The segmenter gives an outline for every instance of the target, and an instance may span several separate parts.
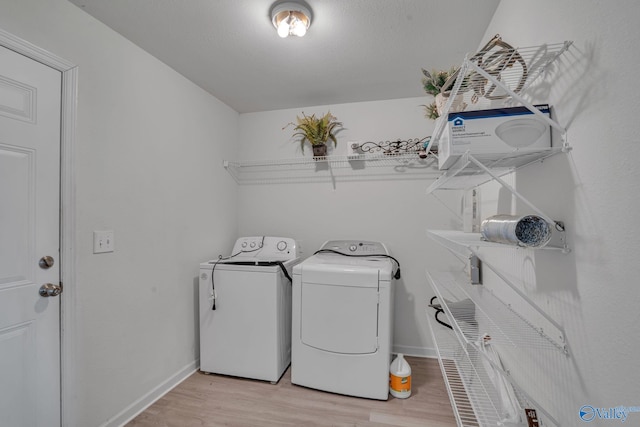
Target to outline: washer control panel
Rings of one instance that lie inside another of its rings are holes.
[[[263,236],[250,236],[237,239],[233,249],[233,254],[237,254],[235,258],[247,258],[265,260],[285,260],[294,259],[298,256],[297,251],[297,245],[294,239],[285,237]]]
[[[340,240],[326,241],[322,246],[321,249],[328,249],[343,253],[359,255],[376,254],[390,254],[385,246],[382,242],[366,241]]]

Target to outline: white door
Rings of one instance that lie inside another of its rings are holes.
[[[0,46],[0,409],[1,425],[11,427],[60,426],[60,296],[40,296],[41,285],[51,283],[49,293],[55,294],[58,290],[60,273],[59,246],[60,172],[61,73],[55,70]],[[38,262],[45,257],[52,257],[53,265],[49,267],[45,262]]]

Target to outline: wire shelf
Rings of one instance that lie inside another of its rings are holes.
[[[478,110],[503,106],[523,105],[533,112],[540,120],[559,130],[564,135],[566,130],[556,122],[543,115],[529,102],[523,98],[527,91],[571,45],[571,40],[566,42],[527,47],[516,48],[501,46],[499,42],[493,45],[487,45],[485,49],[471,56],[467,56],[459,70],[446,104],[442,116],[446,118],[454,103],[465,105],[464,111]],[[438,121],[433,133],[432,142],[438,143],[447,124],[446,120]],[[495,105],[498,100],[500,105]],[[461,97],[465,100],[457,99]]]
[[[349,181],[380,178],[386,180],[393,179],[434,178],[440,175],[435,157],[431,154],[422,159],[417,153],[401,154],[363,154],[344,156],[330,156],[318,158],[308,157],[302,157],[287,159],[236,161],[224,161],[224,166],[238,184],[263,184],[301,182],[324,182],[340,180]]]
[[[504,244],[482,240],[480,233],[465,232],[453,230],[431,230],[426,230],[427,236],[454,252],[463,256],[467,257],[473,254],[472,248],[477,247],[505,247]],[[515,248],[519,248],[516,246],[508,246]]]
[[[504,410],[500,392],[491,378],[488,371],[491,367],[475,347],[461,342],[456,338],[454,333],[434,323],[428,312],[427,321],[435,347],[456,420],[459,427],[477,427],[507,425],[504,420]],[[537,418],[543,426],[558,425],[558,423],[541,410],[518,389],[514,387],[513,391],[518,404],[527,413],[534,409],[537,414]],[[519,426],[526,426],[528,422],[524,421]]]
[[[438,189],[469,189],[501,177],[519,168],[561,152],[570,151],[566,138],[566,129],[554,120],[543,114],[523,96],[528,88],[571,46],[572,42],[566,41],[561,43],[522,48],[500,48],[496,50],[495,46],[465,59],[459,70],[443,112],[442,117],[447,118],[455,99],[463,97],[465,102],[455,101],[458,104],[462,103],[467,111],[496,107],[495,102],[500,99],[503,106],[522,105],[529,109],[542,122],[558,130],[561,134],[563,143],[561,148],[536,149],[516,149],[508,153],[476,153],[471,156],[469,152],[464,154],[427,189],[427,195]],[[434,145],[438,144],[448,124],[446,120],[437,120],[431,141]]]
[[[507,345],[520,349],[532,351],[549,350],[566,353],[563,331],[558,330],[547,331],[534,325],[496,297],[488,290],[481,286],[473,285],[463,287],[459,284],[464,281],[450,273],[442,273],[433,276],[427,272],[427,276],[444,310],[468,343],[478,343],[484,334],[489,334],[496,345]]]
[[[552,63],[570,46],[572,42],[565,42],[538,46],[517,48],[496,46],[481,51],[467,58],[467,62],[476,66],[498,80],[501,85],[492,82],[479,73],[475,67],[469,67],[460,77],[460,86],[456,94],[470,93],[473,104],[478,104],[484,99],[489,100],[510,99],[509,95],[504,88],[507,88],[516,93],[523,92],[536,81],[547,68]]]
[[[541,247],[527,247],[515,245],[511,245],[483,240],[480,233],[465,232],[454,230],[426,230],[427,236],[454,252],[467,257],[475,253],[475,249],[480,248],[504,248],[528,250],[559,251],[564,251],[565,248],[561,246],[554,246],[551,244]]]
[[[510,173],[517,169],[545,159],[565,150],[562,148],[545,148],[541,149],[521,149],[508,153],[479,153],[471,155],[469,151],[465,153],[448,169],[442,172],[435,182],[428,187],[426,193],[430,194],[437,190],[466,190],[476,187],[492,180]],[[490,170],[491,174],[479,166],[478,162]]]

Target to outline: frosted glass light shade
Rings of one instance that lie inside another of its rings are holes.
[[[285,38],[291,35],[301,37],[305,35],[311,23],[311,13],[308,8],[299,3],[291,2],[284,2],[276,5],[271,12],[272,22],[280,37]]]

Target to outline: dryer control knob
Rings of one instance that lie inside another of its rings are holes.
[[[357,246],[355,245],[350,245],[349,248],[350,251],[355,252],[357,250]]]
[[[246,242],[243,242],[241,245],[242,248],[246,248],[247,244]]]
[[[255,242],[251,242],[250,245],[251,248],[253,248],[257,245],[256,244]]]
[[[284,241],[279,241],[277,244],[277,250],[282,251],[284,251],[287,247],[287,243]]]

